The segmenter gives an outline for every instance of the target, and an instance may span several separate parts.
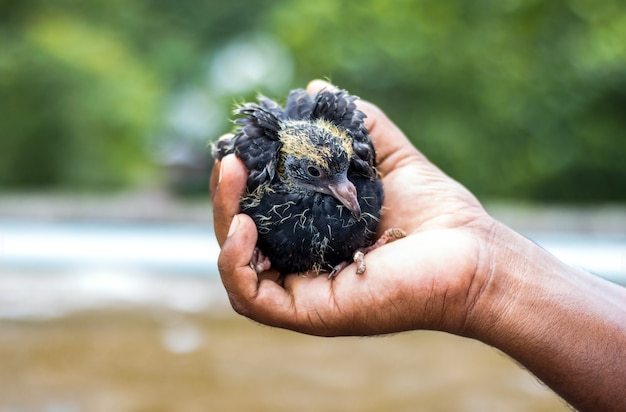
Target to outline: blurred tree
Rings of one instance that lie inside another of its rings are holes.
[[[323,75],[377,103],[413,138],[415,144],[443,168],[481,196],[586,201],[626,200],[626,162],[620,159],[626,151],[626,99],[626,11],[621,0],[610,0],[599,3],[588,0],[559,0],[543,2],[533,0],[473,1],[456,0],[447,2],[370,0],[359,2],[321,0],[314,3],[301,0],[293,0],[288,7],[276,8],[267,23],[293,51],[300,81]]]
[[[59,186],[104,188],[117,186],[139,179],[150,164],[144,144],[148,133],[155,119],[155,111],[161,91],[158,83],[143,61],[138,60],[124,40],[105,25],[89,23],[65,11],[41,7],[19,17],[20,22],[11,21],[18,29],[2,36],[1,46],[4,51],[0,65],[0,111],[3,115],[2,140],[0,151],[0,183],[4,186],[36,187]]]
[[[621,0],[553,0],[490,0],[433,2],[426,0],[307,1],[303,0],[220,2],[216,0],[137,0],[129,3],[123,0],[33,0],[28,2],[0,1],[0,187],[116,187],[163,178],[155,170],[155,145],[168,154],[168,162],[191,155],[207,160],[206,142],[230,127],[227,119],[233,100],[250,99],[258,91],[280,98],[290,86],[300,87],[312,78],[325,76],[350,91],[379,104],[431,159],[482,197],[571,201],[626,201],[626,139],[626,11]],[[204,180],[195,187],[206,188]]]
[[[38,188],[107,189],[154,182],[162,177],[155,165],[154,148],[163,135],[175,133],[168,129],[167,114],[171,99],[183,89],[195,88],[204,81],[207,56],[230,37],[238,35],[241,27],[253,30],[256,17],[254,5],[264,6],[262,1],[229,2],[181,0],[177,2],[140,0],[132,2],[119,0],[84,2],[77,0],[35,0],[26,2],[0,1],[0,188]],[[214,136],[205,135],[199,146],[207,160],[206,142]],[[221,127],[228,126],[225,115]]]

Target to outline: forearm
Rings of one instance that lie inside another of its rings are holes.
[[[485,288],[473,312],[482,319],[474,324],[470,334],[500,349],[518,361],[575,407],[584,410],[626,410],[626,289],[564,264],[535,244],[500,224],[496,224],[497,229],[492,239],[491,273]]]

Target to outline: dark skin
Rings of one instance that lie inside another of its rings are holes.
[[[408,236],[366,254],[367,273],[356,276],[354,263],[330,280],[325,276],[280,275],[271,269],[258,274],[249,265],[257,239],[256,227],[250,217],[239,213],[239,197],[244,192],[247,170],[232,154],[216,165],[211,177],[211,184],[216,236],[222,248],[218,262],[220,274],[233,308],[239,313],[261,323],[319,336],[372,335],[422,329],[439,330],[480,340],[499,349],[518,361],[578,410],[626,411],[626,289],[564,264],[538,246],[491,217],[471,193],[428,161],[377,107],[365,101],[358,101],[359,109],[367,114],[366,124],[376,149],[385,192],[384,214],[378,231],[394,227],[403,228]],[[319,80],[309,83],[307,90],[312,93],[333,86]]]

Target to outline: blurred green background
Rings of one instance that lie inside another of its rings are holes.
[[[254,98],[258,92],[283,100],[290,88],[303,86],[312,78],[327,77],[339,86],[380,105],[426,155],[482,198],[562,202],[616,202],[626,200],[626,8],[621,0],[498,0],[404,1],[366,0],[358,2],[327,0],[164,1],[160,0],[28,1],[0,0],[0,190],[36,190],[103,191],[149,187],[163,188],[180,193],[205,192],[211,163],[207,142],[232,128],[229,117],[235,101]]]

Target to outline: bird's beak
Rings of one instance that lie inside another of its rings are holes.
[[[361,209],[358,202],[357,191],[353,183],[348,180],[344,175],[342,178],[335,180],[328,185],[328,188],[334,197],[342,203],[352,214],[359,222],[361,218]]]

